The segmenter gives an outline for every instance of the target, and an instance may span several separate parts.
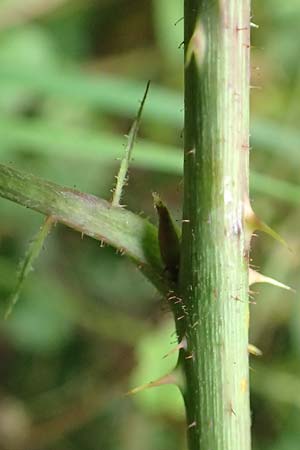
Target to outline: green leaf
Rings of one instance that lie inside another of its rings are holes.
[[[169,290],[169,286],[163,275],[163,269],[159,251],[157,235],[157,228],[145,219],[126,210],[118,207],[114,207],[108,202],[93,195],[84,193],[49,182],[0,164],[0,196],[16,202],[52,218],[54,222],[60,222],[80,232],[116,248],[122,253],[130,257],[159,290],[165,293]]]

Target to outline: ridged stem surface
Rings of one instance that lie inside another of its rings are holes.
[[[249,302],[248,297],[248,251],[244,229],[244,200],[248,195],[249,137],[249,80],[250,0],[185,0],[185,152],[183,229],[180,286],[186,325],[187,350],[181,357],[186,377],[185,400],[187,409],[189,450],[250,450],[250,425],[248,343]]]

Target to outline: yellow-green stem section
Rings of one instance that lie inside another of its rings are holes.
[[[248,195],[249,107],[250,0],[185,0],[185,143],[183,228],[180,279],[180,289],[186,310],[186,334],[188,346],[187,354],[193,357],[181,357],[186,377],[185,401],[187,410],[189,450],[250,450],[249,374],[248,357],[248,252],[244,237],[244,198]]]

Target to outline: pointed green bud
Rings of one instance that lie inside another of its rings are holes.
[[[172,281],[176,282],[178,278],[179,265],[180,259],[180,245],[179,234],[167,208],[160,198],[158,194],[153,193],[154,204],[157,211],[159,220],[158,233],[158,237],[161,257],[164,264],[167,272],[172,280]]]

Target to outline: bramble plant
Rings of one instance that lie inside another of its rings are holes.
[[[281,237],[257,217],[250,206],[248,181],[249,175],[250,5],[250,0],[185,0],[184,13],[185,77],[184,172],[184,197],[182,221],[182,230],[178,230],[166,206],[157,193],[153,195],[159,222],[158,226],[122,207],[122,193],[128,179],[128,169],[149,87],[148,84],[135,121],[131,129],[111,202],[86,193],[64,187],[0,164],[0,196],[46,215],[46,219],[30,247],[21,266],[18,282],[6,311],[6,319],[12,313],[24,282],[53,224],[59,222],[113,247],[130,258],[157,289],[167,299],[174,316],[178,341],[178,360],[175,371],[130,392],[167,383],[177,383],[182,393],[186,408],[189,450],[250,450],[249,352],[259,356],[260,350],[248,342],[249,310],[249,285],[259,282],[271,283],[286,289],[290,288],[249,268],[249,256],[252,233],[257,229],[265,232],[285,244]]]

